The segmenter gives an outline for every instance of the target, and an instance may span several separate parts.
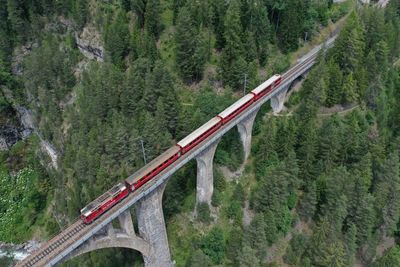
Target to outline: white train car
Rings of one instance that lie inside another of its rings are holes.
[[[282,80],[281,76],[282,75],[276,74],[270,78],[266,81],[257,87],[253,90],[250,92],[254,93],[255,97],[255,101],[256,101],[271,91],[278,85],[280,84],[281,80]]]
[[[217,117],[214,117],[209,121],[201,126],[186,137],[177,143],[181,150],[181,154],[185,154],[188,151],[206,138],[220,128],[222,124],[221,122],[221,118]]]
[[[218,115],[222,120],[222,124],[225,124],[235,117],[239,114],[254,102],[254,97],[256,96],[252,93],[249,93],[240,99],[230,106],[220,113]]]

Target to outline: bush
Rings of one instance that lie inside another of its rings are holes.
[[[291,240],[290,241],[289,246],[287,249],[286,253],[283,258],[286,264],[297,266],[300,264],[301,257],[304,252],[307,245],[307,241],[306,237],[302,234],[295,234]]]
[[[221,264],[224,256],[225,250],[225,242],[222,229],[215,227],[205,236],[203,238],[201,241],[201,249],[204,253],[205,254],[210,257],[214,264]]]
[[[217,206],[221,205],[222,200],[222,196],[220,192],[218,192],[220,191],[215,189],[212,196],[211,203],[213,207],[219,207]]]
[[[226,182],[221,170],[218,168],[214,168],[214,188],[221,192],[225,190],[226,188]]]
[[[298,197],[297,198],[297,194],[294,192],[293,192],[289,194],[288,201],[288,206],[289,210],[291,210],[296,206]]]
[[[203,202],[204,203],[199,203],[197,206],[197,218],[200,222],[207,223],[211,222],[211,219],[209,206],[207,203]]]
[[[240,202],[236,200],[232,201],[231,202],[227,209],[227,214],[228,218],[235,220],[235,221],[240,223],[240,219],[242,218],[242,211]]]

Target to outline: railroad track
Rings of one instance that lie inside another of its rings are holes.
[[[45,247],[36,253],[30,256],[26,262],[24,261],[20,263],[15,266],[24,266],[28,267],[33,266],[42,266],[39,264],[43,258],[47,257],[52,254],[63,244],[72,239],[84,229],[85,225],[80,221],[76,221],[75,223],[71,225],[58,235],[45,244]]]

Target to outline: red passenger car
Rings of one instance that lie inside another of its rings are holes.
[[[225,124],[235,117],[250,106],[254,101],[254,94],[250,93],[240,99],[223,111],[218,115],[222,120],[222,124]]]
[[[95,200],[90,203],[80,211],[81,213],[81,218],[85,224],[89,224],[110,208],[123,199],[129,194],[128,188],[122,183],[119,183],[103,194]]]
[[[182,156],[184,154],[194,147],[213,133],[218,129],[220,128],[222,124],[221,122],[221,118],[217,117],[215,117],[197,129],[179,142],[176,144],[180,147]]]
[[[169,149],[149,163],[127,178],[125,182],[131,191],[133,191],[137,189],[150,180],[158,174],[172,163],[178,159],[180,155],[180,148],[175,145]]]
[[[256,101],[264,96],[268,93],[270,92],[277,86],[281,83],[281,79],[282,81],[281,75],[277,74],[276,74],[266,81],[251,91],[255,96],[255,101]]]

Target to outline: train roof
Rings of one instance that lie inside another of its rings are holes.
[[[252,99],[253,99],[254,95],[250,93],[246,95],[237,101],[220,113],[219,114],[218,116],[222,117],[220,118],[225,118],[227,117],[240,107]]]
[[[199,137],[204,133],[221,121],[222,120],[218,117],[215,117],[210,120],[194,131],[176,144],[181,147],[185,147],[193,141]]]
[[[257,95],[262,91],[269,86],[278,79],[280,78],[280,75],[278,74],[276,74],[270,78],[263,83],[258,86],[253,90],[251,92],[255,93]]]
[[[107,200],[107,201],[111,198],[116,194],[120,192],[126,188],[126,186],[122,183],[118,183],[118,184],[114,186],[109,190],[104,193],[96,199],[83,208],[82,208],[80,212],[85,216],[89,216],[90,214]]]
[[[170,148],[147,164],[131,175],[125,181],[131,185],[133,185],[133,183],[137,181],[151,171],[174,155],[180,151],[180,149],[178,146],[174,145],[174,146]]]

